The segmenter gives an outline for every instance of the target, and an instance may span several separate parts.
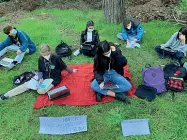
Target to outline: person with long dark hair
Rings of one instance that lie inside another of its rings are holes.
[[[94,26],[94,22],[92,21],[88,21],[86,25],[86,28],[83,32],[82,30],[80,42],[81,47],[80,48],[80,52],[84,54],[85,55],[89,56],[94,57],[96,53],[97,47],[100,41],[99,39],[99,35],[97,31],[98,30],[95,30]]]
[[[95,56],[94,63],[94,80],[91,85],[91,87],[96,93],[96,101],[101,101],[101,99],[102,95],[106,95],[114,97],[118,100],[128,103],[130,103],[130,101],[126,95],[125,96],[125,92],[129,91],[132,87],[130,83],[127,79],[124,78],[124,72],[123,68],[127,63],[127,59],[122,55],[121,50],[115,47],[114,43],[108,43],[107,41],[103,41],[99,44],[97,52]],[[114,88],[110,88],[107,86],[108,82],[112,83],[113,86],[109,86],[112,87]]]
[[[166,44],[161,44],[160,46],[156,46],[155,49],[155,50],[160,57],[163,58],[171,58],[172,60],[176,60],[180,62],[181,62],[182,57],[186,56],[187,46],[187,26],[185,26],[181,28],[178,32],[174,33]]]

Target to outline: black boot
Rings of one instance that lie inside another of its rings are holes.
[[[0,95],[0,100],[4,100],[8,99],[8,98],[4,96],[4,94]]]
[[[116,93],[115,96],[116,94],[116,99],[123,102],[130,104],[131,104],[131,103],[129,99],[125,94],[126,93]]]
[[[97,102],[101,102],[102,98],[102,94],[101,94],[97,92],[96,93],[96,100]]]

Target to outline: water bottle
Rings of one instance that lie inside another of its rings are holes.
[[[80,50],[79,49],[77,50],[73,53],[75,55],[73,56],[78,56],[80,54]]]

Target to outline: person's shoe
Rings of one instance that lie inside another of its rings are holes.
[[[129,99],[125,94],[126,93],[116,93],[116,99],[120,101],[124,102],[128,104],[132,104],[131,103]]]
[[[13,61],[12,64],[15,65],[19,62],[16,61]]]
[[[96,92],[96,100],[97,102],[101,102],[102,98],[102,94]]]
[[[8,98],[4,96],[4,94],[0,95],[0,100],[4,100],[8,99]]]

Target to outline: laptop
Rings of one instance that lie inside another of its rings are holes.
[[[15,60],[14,59],[6,58],[7,57],[3,58],[0,62],[0,65],[5,67],[9,69],[12,69],[15,65],[11,63]]]

